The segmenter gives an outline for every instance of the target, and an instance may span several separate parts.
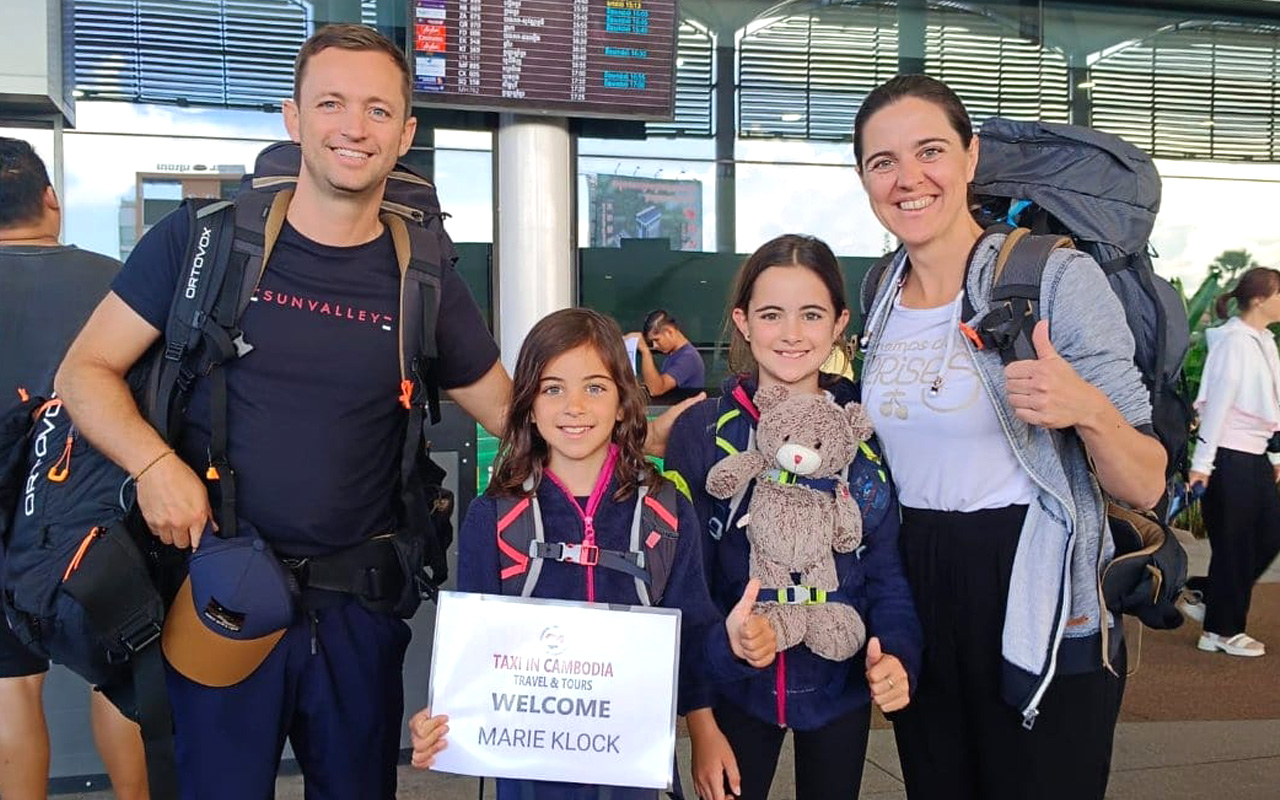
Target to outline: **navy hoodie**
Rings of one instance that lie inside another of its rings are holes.
[[[884,653],[898,657],[908,674],[913,695],[920,669],[922,636],[912,597],[901,565],[897,541],[900,517],[896,499],[874,437],[852,462],[848,475],[851,492],[859,504],[864,524],[862,545],[853,554],[834,553],[842,593],[849,597],[865,621],[868,635],[879,637]],[[834,662],[815,655],[802,643],[782,652],[772,666],[756,670],[738,661],[745,680],[714,683],[708,680],[688,690],[685,700],[692,708],[730,702],[761,720],[799,730],[814,730],[871,702],[865,675],[865,648],[846,662]],[[705,492],[705,475],[725,452],[715,444],[721,401],[710,398],[684,412],[674,425],[668,443],[665,466],[684,479],[702,525],[704,565],[713,599],[725,613],[738,601],[748,579],[750,546],[744,531],[732,520],[722,538],[711,535],[717,501]],[[754,396],[755,386],[752,380],[732,375],[723,385],[723,395],[754,425],[754,416],[734,395]],[[858,398],[857,386],[847,380],[823,374],[824,387],[842,406]],[[737,510],[738,518],[749,508],[749,493]]]
[[[708,704],[689,705],[696,698],[704,696],[701,687],[713,680],[739,674],[750,667],[732,656],[722,615],[709,596],[702,565],[700,526],[692,505],[680,494],[677,517],[679,534],[674,562],[660,606],[681,609],[680,675],[677,705],[680,715]],[[459,535],[458,590],[468,592],[502,594],[500,570],[509,563],[502,560],[497,544],[497,498],[486,494],[471,503]],[[587,506],[588,498],[572,498],[559,485],[544,476],[536,490],[548,542],[582,543],[585,531],[581,510]],[[617,483],[612,477],[593,519],[597,547],[626,552],[629,548],[635,496],[622,502],[611,501]],[[581,601],[588,600],[588,568],[575,564],[545,560],[532,597]],[[601,787],[577,784],[497,779],[499,800],[519,800],[531,796],[541,800],[597,800]],[[595,602],[640,604],[633,577],[614,570],[591,567]],[[655,790],[611,787],[612,800],[653,800]],[[679,797],[678,778],[673,771],[673,785]]]

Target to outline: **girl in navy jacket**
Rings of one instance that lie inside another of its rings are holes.
[[[693,740],[693,778],[702,800],[723,800],[727,795],[751,800],[767,798],[786,729],[795,731],[797,799],[858,797],[873,701],[886,713],[906,706],[918,674],[921,652],[920,626],[898,556],[897,533],[899,520],[897,502],[874,439],[863,447],[848,471],[849,485],[863,516],[863,545],[855,553],[835,554],[841,593],[863,616],[870,636],[866,649],[843,663],[822,659],[801,643],[781,653],[771,667],[751,669],[745,679],[717,684],[706,682],[687,693],[689,729]],[[839,264],[827,245],[811,236],[782,235],[762,246],[744,264],[737,276],[732,306],[730,366],[742,373],[727,379],[720,400],[708,399],[679,417],[668,441],[666,468],[685,482],[706,535],[703,541],[704,567],[714,600],[727,612],[747,584],[750,545],[739,523],[749,504],[749,495],[735,505],[715,500],[704,491],[706,473],[728,450],[747,448],[758,415],[751,400],[757,387],[781,383],[795,392],[829,391],[842,406],[859,396],[853,383],[818,371],[839,339],[849,317]]]
[[[682,610],[678,710],[685,714],[710,677],[735,676],[773,661],[775,641],[768,623],[750,611],[758,584],[753,584],[726,618],[711,601],[703,574],[699,521],[686,497],[670,490],[663,494],[677,498],[675,518],[653,500],[664,481],[642,455],[646,424],[643,394],[628,359],[620,329],[612,320],[588,309],[576,308],[553,313],[536,324],[522,345],[513,379],[513,397],[490,489],[470,505],[459,536],[458,587],[461,591],[501,594],[513,592],[512,579],[536,580],[531,597],[610,603],[643,604],[635,575],[603,566],[605,555],[631,552],[633,517],[642,487],[651,512],[667,519],[674,542],[648,537],[650,576],[659,557],[670,565],[658,605]],[[607,787],[612,800],[654,800],[654,790],[498,779],[498,800],[596,800]],[[500,535],[518,515],[533,513],[526,501],[532,494],[540,508],[546,544],[567,560],[540,559],[536,573],[521,553]],[[415,766],[427,768],[446,743],[447,719],[424,710],[410,720]],[[568,556],[594,545],[602,560]]]

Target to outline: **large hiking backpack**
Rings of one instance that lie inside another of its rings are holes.
[[[178,797],[160,639],[164,610],[180,582],[182,555],[152,537],[134,506],[130,476],[83,440],[57,398],[40,406],[34,399],[0,419],[0,516],[5,548],[2,579],[4,610],[20,640],[34,651],[65,665],[99,687],[142,727],[151,795],[158,800]],[[281,227],[300,165],[299,146],[284,142],[265,148],[234,201],[188,200],[181,212],[189,215],[190,238],[163,337],[126,376],[139,408],[168,442],[177,443],[192,387],[199,376],[209,379],[213,412],[209,465],[192,465],[219,483],[218,517],[222,535],[236,534],[235,474],[227,460],[225,364],[252,351],[237,324],[250,299]],[[423,426],[439,419],[435,332],[443,267],[457,256],[445,231],[434,186],[399,163],[387,181],[381,217],[391,233],[402,277],[399,322],[401,370],[400,401],[406,410],[406,430],[396,491],[397,534],[392,538],[395,556],[408,579],[375,597],[359,597],[368,606],[407,617],[447,576],[446,550],[452,539],[452,495],[440,486],[445,473],[430,459]],[[360,593],[339,562],[327,571],[319,564],[308,585]]]
[[[1154,273],[1148,242],[1160,204],[1161,182],[1150,156],[1118,137],[1078,126],[990,118],[982,125],[980,155],[972,185],[977,217],[987,225],[986,235],[1005,234],[997,259],[989,312],[972,327],[985,346],[999,353],[1004,363],[1036,357],[1030,334],[1039,318],[1042,273],[1053,250],[1066,246],[1085,252],[1101,266],[1121,304],[1135,342],[1134,360],[1150,396],[1154,431],[1167,452],[1166,496],[1153,519],[1109,504],[1108,517],[1117,549],[1115,561],[1105,569],[1104,598],[1111,611],[1134,614],[1150,627],[1176,627],[1181,621],[1173,606],[1186,578],[1186,555],[1163,520],[1164,507],[1185,474],[1191,413],[1181,367],[1190,343],[1185,305],[1177,289]],[[864,319],[893,259],[891,254],[875,263],[862,286],[861,300]],[[971,320],[975,311],[966,297],[962,319]]]
[[[1102,268],[1122,305],[1135,342],[1134,359],[1151,397],[1154,430],[1168,456],[1166,474],[1171,480],[1185,480],[1191,411],[1182,369],[1190,341],[1186,309],[1179,291],[1153,271],[1149,239],[1160,204],[1161,181],[1150,156],[1116,136],[1074,125],[989,119],[982,126],[980,155],[972,189],[987,219],[1030,229],[1024,248],[1034,247],[1037,235],[1068,235],[1072,246],[1090,255]],[[1024,260],[1014,250],[993,296],[1018,304],[1017,288],[1030,278],[1038,291],[1042,258]],[[1037,303],[1038,295],[1025,299]]]
[[[540,506],[531,482],[525,487],[529,494],[523,497],[499,497],[497,504],[496,538],[505,564],[499,574],[504,595],[530,597],[536,588],[544,561],[551,560],[608,569],[632,576],[641,606],[660,605],[674,564],[679,533],[678,522],[678,490],[671,481],[663,480],[652,494],[644,484],[637,486],[628,551],[617,551],[586,544],[546,542]]]

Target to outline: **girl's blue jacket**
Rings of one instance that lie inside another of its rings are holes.
[[[848,472],[850,489],[859,504],[864,525],[862,546],[854,553],[835,555],[841,591],[850,598],[866,623],[868,636],[878,636],[884,653],[898,657],[906,669],[914,693],[921,662],[922,636],[910,589],[901,566],[898,546],[899,508],[876,441],[872,438],[853,461]],[[754,396],[754,381],[733,375],[724,383],[722,399],[709,399],[687,410],[675,423],[668,442],[665,464],[668,475],[687,488],[703,528],[702,552],[710,593],[725,614],[738,600],[749,577],[749,542],[736,521],[749,507],[749,494],[730,521],[714,519],[725,512],[725,505],[705,493],[705,475],[725,452],[715,440],[739,438],[737,449],[745,447],[745,436],[734,437],[723,420],[732,415],[734,424],[754,425],[754,417],[733,395],[740,385],[748,398]],[[865,676],[865,648],[848,661],[835,662],[819,657],[800,644],[782,653],[772,666],[757,670],[737,661],[739,680],[715,682],[705,680],[685,693],[684,701],[692,708],[730,702],[759,719],[800,730],[816,729],[871,702]],[[858,398],[857,386],[846,380],[823,374],[824,387],[842,405]]]
[[[674,562],[660,606],[681,609],[680,675],[677,707],[680,714],[701,706],[690,704],[704,695],[703,687],[717,678],[751,668],[732,656],[722,614],[710,598],[702,567],[700,524],[691,504],[680,495],[677,516],[679,535]],[[505,566],[497,544],[497,498],[483,495],[471,503],[459,535],[458,590],[502,595],[500,571]],[[581,513],[570,504],[585,508],[588,498],[572,498],[545,476],[536,489],[547,542],[582,543],[585,531]],[[635,497],[618,503],[611,500],[616,484],[612,479],[593,518],[597,547],[628,551]],[[544,562],[532,597],[587,601],[587,569],[580,565],[549,560]],[[498,780],[498,800],[519,800],[531,796],[539,800],[596,800],[600,787],[562,783]],[[630,575],[594,566],[595,602],[639,604],[634,580]],[[609,796],[615,800],[653,800],[655,791],[613,787]],[[672,778],[678,794],[678,776]],[[654,669],[669,668],[665,665],[654,665]]]

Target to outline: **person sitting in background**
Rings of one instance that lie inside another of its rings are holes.
[[[679,390],[690,392],[701,391],[705,381],[705,369],[701,356],[680,329],[675,319],[667,311],[659,309],[650,312],[646,317],[641,332],[634,332],[626,335],[637,339],[640,358],[640,377],[651,397],[658,397]],[[656,366],[652,353],[653,348],[665,355],[661,369]]]

